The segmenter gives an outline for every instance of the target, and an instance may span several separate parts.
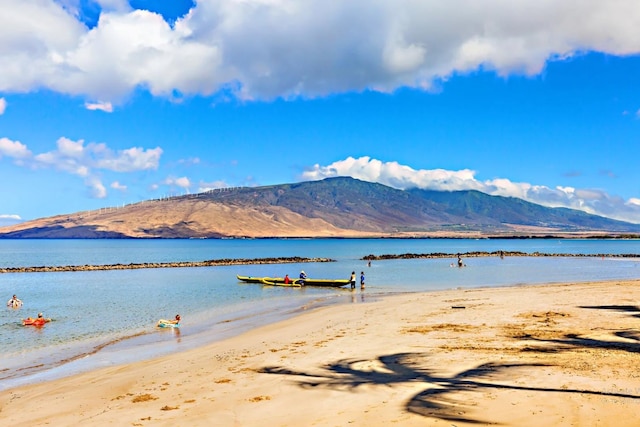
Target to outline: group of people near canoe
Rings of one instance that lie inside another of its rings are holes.
[[[32,317],[28,317],[22,320],[23,325],[41,326],[51,321],[51,318],[45,318],[42,313],[38,313],[37,317],[33,318]],[[22,307],[23,303],[18,297],[14,294],[12,298],[7,302],[7,307],[15,309]]]
[[[299,277],[296,283],[302,285],[300,286],[305,286],[305,281],[307,277],[306,273],[302,270],[299,275]],[[289,284],[293,283],[293,280],[286,274],[284,278],[284,282],[285,284]]]
[[[296,283],[304,287],[307,276],[305,272],[301,270],[299,277],[296,282]],[[352,271],[351,275],[349,280],[351,289],[355,289],[356,285],[356,275],[355,271]],[[365,275],[363,271],[361,271],[360,276],[360,285],[361,289],[365,289]],[[290,284],[294,281],[286,274],[284,278],[284,284]]]
[[[352,290],[355,289],[356,285],[356,275],[355,271],[352,271],[350,278],[350,286]],[[360,276],[360,286],[361,290],[365,289],[365,276],[363,271],[361,271]]]

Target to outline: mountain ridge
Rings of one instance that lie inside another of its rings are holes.
[[[460,237],[525,236],[640,233],[640,225],[619,221],[565,208],[549,208],[512,197],[493,196],[473,190],[447,192],[419,189],[399,190],[382,184],[363,181],[349,177],[336,177],[322,180],[257,187],[242,187],[213,190],[201,193],[146,201],[120,207],[48,217],[0,228],[0,238],[241,238],[334,237]]]

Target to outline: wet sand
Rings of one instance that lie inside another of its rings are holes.
[[[292,319],[264,326],[213,344],[151,360],[96,370],[72,377],[0,391],[0,426],[126,425],[131,426],[185,425],[194,426],[388,426],[453,426],[489,425],[524,426],[640,426],[640,280],[456,290],[392,296],[368,300],[367,291],[354,290],[352,304],[334,305],[311,310]]]

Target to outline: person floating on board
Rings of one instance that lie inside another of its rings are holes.
[[[37,317],[37,318],[34,319],[30,317],[27,318],[22,321],[24,326],[25,325],[42,326],[46,323],[51,322],[51,318],[44,318],[43,313],[39,313]]]
[[[299,277],[300,280],[297,282],[302,286],[306,285],[305,284],[305,280],[307,277],[306,273],[303,271],[301,271]]]
[[[166,327],[163,325],[175,325],[179,326],[180,320],[181,320],[181,316],[177,313],[174,320],[172,320],[160,319],[157,324],[158,327]]]
[[[363,271],[361,271],[360,276],[360,284],[361,290],[364,290],[365,288],[365,275]]]
[[[350,279],[350,283],[351,289],[355,289],[356,281],[356,276],[355,271],[352,271]]]
[[[22,306],[23,304],[21,300],[16,297],[18,296],[14,295],[13,296],[7,303],[7,306],[11,308],[18,308]]]
[[[289,284],[291,283],[291,279],[289,277],[287,273],[284,278],[284,284]]]

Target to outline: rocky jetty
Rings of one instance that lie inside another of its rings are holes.
[[[640,258],[640,254],[582,254],[560,253],[549,253],[535,252],[529,253],[517,251],[495,251],[491,252],[479,251],[459,253],[439,253],[441,252],[417,254],[413,253],[376,255],[370,254],[360,259],[367,261],[399,259],[429,259],[462,257],[467,258],[490,257],[585,257],[608,258]]]
[[[117,270],[121,270],[151,268],[177,268],[200,267],[225,266],[234,265],[301,263],[326,262],[334,262],[335,260],[327,258],[282,257],[284,258],[232,259],[223,259],[189,262],[143,263],[118,264],[98,265],[78,265],[56,266],[41,266],[0,268],[0,273],[18,273],[41,272],[61,272],[84,271]]]

